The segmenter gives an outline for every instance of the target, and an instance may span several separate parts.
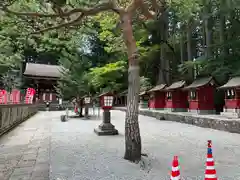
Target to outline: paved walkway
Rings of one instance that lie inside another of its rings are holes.
[[[113,123],[119,131],[121,135],[108,137],[99,137],[94,134],[93,129],[102,122],[96,119],[90,120],[71,119],[67,122],[60,122],[59,116],[65,112],[41,112],[22,124],[0,139],[0,180],[87,180],[169,180],[169,172],[173,155],[180,155],[180,160],[182,180],[203,180],[206,155],[206,142],[209,138],[213,140],[213,153],[216,164],[217,173],[220,180],[240,180],[240,135],[210,129],[206,129],[176,122],[158,121],[153,118],[140,116],[140,122],[143,145],[143,151],[150,156],[148,158],[144,158],[146,169],[142,170],[139,165],[133,164],[123,160],[124,148],[124,113],[119,111],[113,111],[112,115]]]

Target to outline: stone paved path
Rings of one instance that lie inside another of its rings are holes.
[[[93,129],[102,122],[96,119],[90,120],[71,119],[67,122],[60,122],[59,117],[64,112],[41,112],[32,118],[22,124],[0,139],[0,180],[102,180],[169,180],[169,172],[173,155],[179,155],[181,168],[182,179],[193,180],[203,180],[206,152],[206,142],[209,138],[213,140],[213,151],[216,164],[217,173],[220,180],[240,180],[240,135],[209,129],[202,128],[174,122],[158,121],[149,117],[140,116],[140,122],[143,145],[143,151],[149,155],[149,158],[144,158],[146,169],[142,170],[139,165],[130,163],[122,159],[124,152],[124,113],[119,111],[113,111],[112,115],[113,123],[119,131],[121,135],[108,137],[99,137],[94,134]]]

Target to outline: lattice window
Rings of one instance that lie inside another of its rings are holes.
[[[112,106],[113,102],[113,96],[104,96],[104,106]]]
[[[167,92],[167,99],[170,100],[172,99],[172,93],[171,92]]]
[[[228,91],[227,89],[226,95],[227,99],[235,99],[235,93],[234,89],[229,89]]]
[[[190,99],[192,100],[196,100],[197,96],[197,95],[196,91],[192,90],[191,92],[190,90]]]

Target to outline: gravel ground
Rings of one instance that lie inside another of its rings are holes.
[[[37,180],[169,180],[170,176],[171,162],[174,155],[178,155],[180,160],[181,172],[182,180],[204,180],[204,175],[207,146],[207,139],[213,140],[213,154],[215,159],[217,174],[220,180],[240,180],[240,142],[239,144],[240,135],[210,129],[206,129],[189,125],[174,122],[160,121],[150,117],[140,116],[140,123],[143,148],[143,152],[148,154],[148,158],[144,157],[145,169],[141,169],[139,164],[134,164],[127,161],[122,158],[124,153],[124,112],[116,111],[112,111],[112,122],[121,133],[117,136],[102,136],[100,137],[93,133],[93,129],[101,123],[101,120],[95,118],[88,120],[79,119],[77,118],[71,119],[67,122],[60,122],[60,115],[65,112],[41,112],[22,124],[0,139],[0,180],[30,180],[28,179]]]

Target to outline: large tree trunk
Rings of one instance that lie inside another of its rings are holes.
[[[85,104],[85,115],[84,113],[85,118],[87,118],[88,120],[89,116],[89,104]]]
[[[188,23],[187,24],[187,53],[188,61],[192,61],[193,59],[192,44],[192,19],[189,19]],[[189,69],[188,70],[188,80],[192,81],[190,80],[192,80],[194,75],[193,74],[193,69],[191,68]]]
[[[139,72],[139,68],[138,53],[136,43],[134,38],[133,33],[131,18],[129,14],[126,13],[121,15],[122,24],[123,36],[127,49],[128,56],[129,60],[128,79],[128,85],[127,106],[127,110],[125,120],[125,153],[124,158],[133,162],[137,162],[141,160],[141,141],[140,130],[138,120],[138,104],[140,84]]]
[[[204,8],[204,19],[205,17],[204,24],[206,36],[206,54],[207,58],[213,57],[212,56],[212,52],[213,54],[212,47],[212,26],[211,9],[211,4],[208,2],[210,1],[204,0],[205,7]]]
[[[226,15],[224,13],[225,3],[226,5],[225,0],[221,0],[220,3],[220,16],[219,29],[220,33],[219,31],[220,41],[221,45],[224,45],[224,46],[221,50],[221,54],[225,57],[228,53],[228,49],[225,45],[226,40]]]
[[[163,43],[161,45],[160,52],[160,56],[159,71],[158,80],[158,84],[168,84],[169,82],[169,59],[167,57],[166,48],[169,48]],[[169,25],[168,18],[168,11],[164,11],[161,16],[159,20],[160,25],[160,39],[164,42],[167,42],[168,38],[168,23]]]
[[[184,47],[185,49],[184,42],[184,37],[182,32],[181,31],[180,42],[180,54],[181,60],[180,60],[182,64],[183,64],[186,59],[184,59]]]
[[[81,109],[80,110],[79,115],[79,117],[84,117],[83,114],[83,100],[82,99],[78,99],[77,102],[77,108]]]

